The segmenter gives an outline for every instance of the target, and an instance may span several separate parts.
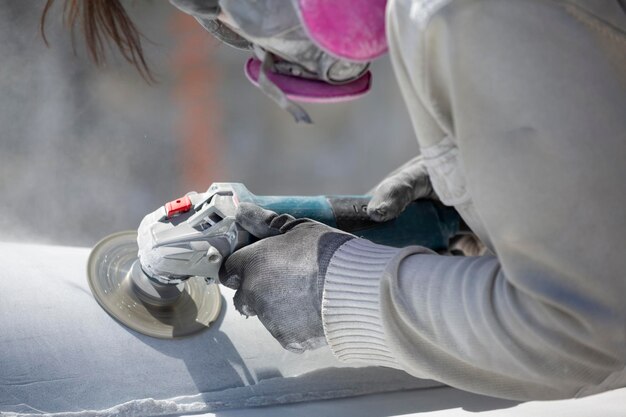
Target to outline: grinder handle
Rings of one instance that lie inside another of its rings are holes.
[[[383,245],[398,247],[413,245],[425,246],[434,250],[441,250],[447,248],[449,240],[459,232],[461,220],[455,209],[431,200],[418,200],[410,204],[402,214],[396,219],[381,223],[372,221],[366,211],[370,196],[258,196],[248,193],[243,200],[254,203],[262,207],[276,212],[280,214],[289,214],[297,218],[306,217]]]

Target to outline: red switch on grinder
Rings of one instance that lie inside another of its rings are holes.
[[[188,196],[185,196],[178,199],[168,202],[165,206],[168,218],[170,218],[185,212],[189,211],[192,207],[192,202]]]

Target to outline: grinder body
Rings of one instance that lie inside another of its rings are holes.
[[[394,246],[421,245],[437,250],[446,248],[449,240],[459,231],[460,218],[454,209],[427,200],[414,202],[397,219],[383,223],[377,223],[370,220],[366,212],[369,196],[255,196],[240,183],[215,183],[204,193],[190,193],[179,199],[170,202],[144,217],[137,231],[116,233],[101,240],[94,248],[89,257],[87,274],[90,287],[98,303],[114,318],[128,327],[148,336],[168,339],[190,335],[205,329],[218,318],[221,308],[221,298],[216,280],[223,262],[235,251],[257,240],[236,223],[235,216],[239,203],[249,202],[281,214],[289,214],[297,218],[306,217],[384,245]]]
[[[255,241],[254,237],[234,222],[237,206],[242,202],[249,202],[281,214],[289,214],[297,218],[306,217],[384,245],[400,247],[411,245],[421,245],[437,250],[446,248],[450,238],[457,234],[460,224],[460,218],[454,209],[429,200],[414,201],[397,219],[382,223],[371,221],[366,212],[369,196],[255,196],[241,183],[215,183],[204,193],[190,193],[180,199],[170,202],[144,218],[138,230],[139,260],[143,269],[152,279],[164,284],[177,284],[192,276],[216,278],[223,261],[236,250]]]

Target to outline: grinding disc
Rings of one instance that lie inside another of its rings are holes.
[[[192,334],[208,328],[211,322],[215,321],[219,314],[221,306],[221,298],[217,284],[207,284],[202,277],[193,277],[177,285],[160,285],[150,281],[150,285],[145,285],[149,280],[142,271],[137,256],[137,233],[133,231],[115,233],[106,237],[96,244],[88,259],[87,273],[89,285],[95,298],[102,308],[114,318],[131,329],[149,336],[168,339]]]

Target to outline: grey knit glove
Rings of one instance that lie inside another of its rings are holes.
[[[234,305],[239,312],[248,316],[257,316],[261,322],[285,349],[295,352],[318,348],[326,344],[322,323],[321,311],[322,295],[326,270],[335,251],[354,236],[308,219],[296,219],[289,215],[280,215],[248,203],[241,203],[235,219],[242,227],[261,240],[234,252],[225,262],[219,275],[222,284],[237,291],[234,297]]]
[[[368,214],[372,220],[381,222],[390,220],[395,218],[402,213],[409,203],[420,198],[438,199],[431,184],[426,168],[420,155],[405,164],[390,174],[369,193],[373,195],[367,207]]]

